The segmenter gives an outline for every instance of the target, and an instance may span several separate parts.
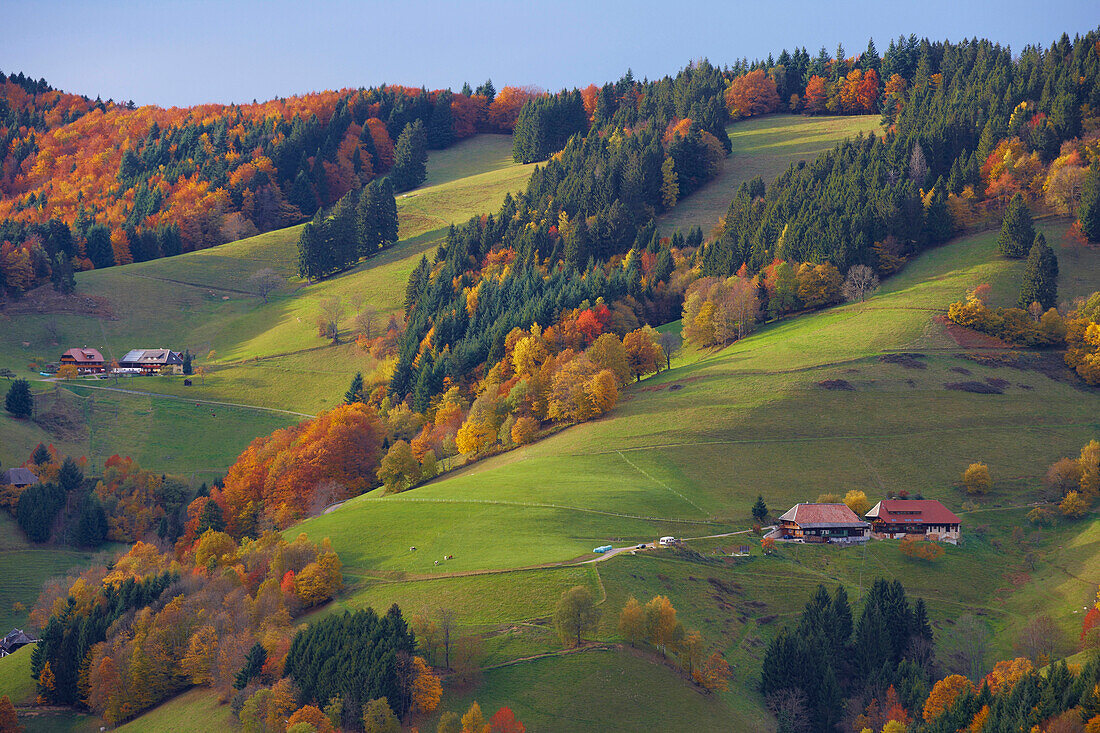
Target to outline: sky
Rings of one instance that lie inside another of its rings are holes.
[[[804,45],[813,56],[822,45],[832,53],[841,42],[848,56],[862,52],[873,37],[881,55],[891,38],[912,33],[935,40],[983,37],[1009,45],[1017,52],[1028,43],[1048,45],[1064,32],[1072,36],[1100,27],[1100,9],[1095,0],[998,0],[923,0],[919,2],[833,2],[829,0],[739,1],[511,0],[356,2],[336,0],[117,0],[109,3],[83,0],[0,0],[0,17],[7,28],[0,46],[0,71],[20,71],[69,92],[164,106],[242,102],[321,90],[392,83],[458,90],[466,80],[475,86],[490,77],[497,89],[505,85],[532,85],[551,90],[616,80],[630,67],[637,78],[660,78],[703,56],[719,66]]]

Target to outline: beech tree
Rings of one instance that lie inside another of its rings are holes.
[[[878,288],[879,282],[878,277],[872,269],[865,265],[856,265],[849,269],[848,274],[843,286],[843,295],[850,301],[857,301],[862,302]]]
[[[595,629],[599,621],[600,613],[596,606],[591,593],[586,586],[575,586],[564,591],[556,606],[554,616],[555,625],[563,643],[573,647],[581,645],[583,634]]]

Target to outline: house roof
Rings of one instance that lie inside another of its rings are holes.
[[[21,646],[35,642],[36,640],[29,636],[19,629],[14,629],[0,640],[0,648],[10,649],[12,647],[17,645]]]
[[[37,476],[27,468],[23,467],[14,467],[3,472],[0,476],[0,484],[22,486],[31,485],[38,482]]]
[[[893,524],[931,524],[935,525],[950,524],[961,524],[960,518],[937,500],[919,499],[896,499],[894,500],[882,500],[865,515],[868,519],[876,519]]]
[[[869,526],[867,522],[862,521],[848,506],[842,503],[799,503],[778,518],[782,521],[791,521],[803,528],[819,528],[861,526]]]
[[[73,348],[66,351],[61,357],[70,356],[78,363],[82,363],[103,362],[103,358],[100,352],[92,348],[85,347],[81,348]]]
[[[161,365],[182,363],[182,358],[179,352],[174,352],[169,349],[132,349],[121,359],[120,364],[159,364]]]

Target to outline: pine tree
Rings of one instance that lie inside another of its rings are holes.
[[[210,500],[205,505],[197,526],[197,535],[200,536],[209,530],[222,531],[225,529],[225,524],[223,511],[219,504],[214,500]]]
[[[184,375],[193,375],[193,357],[188,350],[185,350],[183,357],[182,371]]]
[[[389,178],[383,178],[379,184],[379,204],[380,208],[379,225],[380,238],[383,245],[398,241],[399,235],[399,222],[393,185]]]
[[[398,138],[394,150],[394,165],[390,175],[395,191],[405,191],[417,187],[426,179],[427,139],[423,124],[418,118],[406,126]]]
[[[58,474],[58,482],[64,490],[68,493],[80,488],[83,483],[84,475],[76,462],[70,457],[66,457],[63,462]]]
[[[1030,212],[1023,197],[1020,193],[1016,193],[1011,200],[1005,212],[998,241],[998,250],[1003,256],[1014,259],[1022,259],[1027,255],[1035,237],[1035,233]]]
[[[233,687],[239,690],[244,689],[252,679],[259,677],[261,673],[267,657],[266,651],[262,645],[257,642],[253,646],[248,653],[245,663],[241,670],[237,673]]]
[[[39,443],[32,453],[31,459],[37,467],[50,462],[51,457],[49,452],[43,443]]]
[[[1082,232],[1089,241],[1095,243],[1100,242],[1100,164],[1096,163],[1090,166],[1090,170],[1083,187],[1078,212],[1078,217]]]
[[[1058,267],[1057,258],[1051,247],[1047,243],[1042,232],[1035,234],[1034,242],[1028,256],[1018,304],[1020,308],[1026,309],[1034,302],[1038,302],[1044,311],[1054,307],[1057,301],[1057,289]]]
[[[759,495],[751,510],[751,514],[758,523],[763,523],[766,519],[768,515],[768,509],[761,495]]]
[[[422,256],[420,261],[417,266],[410,275],[406,289],[405,308],[406,320],[411,314],[416,307],[421,291],[426,284],[429,276],[430,270],[426,257]]]
[[[106,539],[108,528],[108,521],[102,505],[97,496],[90,492],[84,498],[76,530],[76,541],[78,546],[86,548],[95,548],[101,546]]]
[[[345,404],[361,403],[365,402],[364,391],[364,381],[361,372],[357,372],[353,379],[349,388],[345,394]]]

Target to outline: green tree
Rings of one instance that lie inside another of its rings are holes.
[[[81,487],[84,479],[84,475],[75,460],[70,457],[66,457],[59,471],[58,478],[58,482],[66,492],[71,492]]]
[[[400,733],[401,727],[388,702],[387,698],[383,697],[369,701],[364,708],[362,723],[365,733]]]
[[[1059,271],[1057,258],[1041,231],[1035,237],[1027,261],[1018,304],[1020,308],[1026,309],[1034,302],[1038,302],[1044,311],[1054,307],[1057,301],[1057,282]]]
[[[267,658],[266,650],[257,641],[249,651],[243,667],[237,674],[233,686],[239,690],[244,689],[252,679],[259,677]]]
[[[386,455],[382,460],[377,473],[379,480],[383,482],[387,492],[401,492],[416,484],[421,478],[421,464],[416,458],[407,442],[403,440],[398,440],[390,448]]]
[[[768,509],[761,495],[758,495],[758,497],[752,508],[751,512],[753,517],[757,522],[762,523],[765,521],[768,515]]]
[[[36,465],[40,466],[50,462],[51,456],[49,451],[44,444],[39,443],[32,453],[31,459]]]
[[[182,371],[184,375],[193,375],[193,355],[190,354],[189,350],[185,350],[183,357]]]
[[[222,532],[225,528],[225,524],[223,510],[217,502],[212,499],[206,503],[200,516],[196,532],[200,538],[207,530],[213,530],[217,532]]]
[[[1003,256],[1014,259],[1021,259],[1026,256],[1035,239],[1035,233],[1031,213],[1021,193],[1016,193],[1010,201],[1003,218],[1001,230],[998,239],[998,250]]]
[[[31,417],[33,410],[33,397],[30,391],[29,382],[25,379],[17,379],[11,383],[5,399],[5,409],[16,418],[25,419]]]
[[[1078,219],[1083,233],[1089,241],[1095,243],[1100,242],[1100,164],[1095,163],[1090,166],[1090,171],[1083,186],[1080,203],[1078,209]]]
[[[396,191],[406,191],[420,185],[426,179],[427,139],[423,124],[418,118],[406,126],[398,138],[394,150],[394,165],[390,173],[390,178]]]
[[[660,191],[664,208],[669,209],[675,206],[679,199],[679,187],[678,176],[675,170],[674,161],[672,157],[666,157],[661,166],[662,183]]]
[[[365,403],[364,388],[364,381],[361,372],[357,372],[345,394],[345,404]]]
[[[571,646],[579,646],[584,633],[595,629],[598,623],[600,615],[591,593],[586,586],[576,586],[564,591],[555,609],[554,618],[555,624],[562,642]]]
[[[448,711],[443,713],[439,721],[437,729],[437,733],[462,733],[462,728],[461,717],[455,712]]]
[[[88,548],[96,548],[105,542],[109,526],[105,511],[97,496],[90,492],[84,498],[76,529],[76,542],[78,546]]]

